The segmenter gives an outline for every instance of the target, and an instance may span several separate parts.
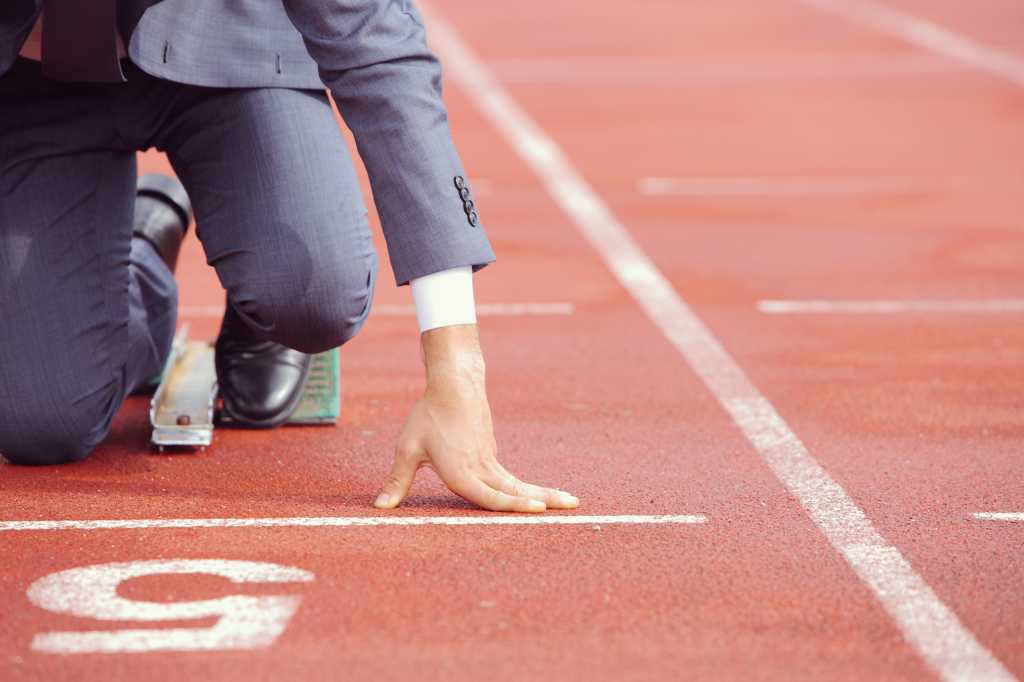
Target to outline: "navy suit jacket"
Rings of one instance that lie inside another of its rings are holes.
[[[442,96],[440,64],[426,45],[423,19],[410,0],[161,0],[119,0],[146,9],[126,42],[130,59],[147,73],[175,82],[212,87],[280,87],[330,90],[347,125],[352,131],[369,177],[398,283],[452,267],[471,265],[478,269],[495,258],[462,179],[467,175],[452,141]],[[0,75],[9,69],[41,10],[42,0],[0,0]]]

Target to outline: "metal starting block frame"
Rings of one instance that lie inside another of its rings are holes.
[[[158,388],[152,398],[150,408],[150,419],[152,427],[152,442],[162,453],[169,447],[204,448],[212,443],[217,423],[230,424],[217,410],[218,387],[214,359],[214,347],[208,341],[188,340],[188,326],[184,325],[176,336]],[[341,391],[339,349],[333,349],[314,356],[309,376],[299,405],[287,424],[336,424],[340,415]]]

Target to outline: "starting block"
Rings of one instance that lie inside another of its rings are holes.
[[[214,359],[214,347],[210,342],[188,339],[188,325],[184,325],[176,336],[159,384],[150,403],[150,418],[152,429],[152,443],[163,453],[167,447],[184,447],[205,449],[212,441],[217,424],[232,424],[218,411],[218,388]],[[340,416],[341,389],[339,352],[336,348],[314,356],[310,372],[299,405],[286,424],[335,424]]]

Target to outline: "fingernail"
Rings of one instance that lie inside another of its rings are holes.
[[[385,508],[390,506],[391,500],[391,496],[386,493],[381,493],[376,499],[373,506],[380,508]]]
[[[530,499],[528,503],[528,509],[531,511],[546,511],[546,505],[542,502],[538,500],[534,500]]]
[[[559,501],[563,504],[570,507],[574,507],[578,506],[579,502],[578,498],[568,493],[563,492],[559,494]]]

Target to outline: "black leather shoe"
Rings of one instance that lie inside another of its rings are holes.
[[[215,361],[220,393],[223,403],[222,416],[225,423],[258,428],[276,427],[286,422],[298,407],[309,373],[313,356],[289,348],[275,342],[263,340],[249,327],[228,302],[221,329],[215,347]]]
[[[193,218],[191,203],[185,189],[177,179],[166,175],[153,173],[145,175],[138,179],[133,228],[133,235],[146,240],[152,245],[173,273],[175,269],[181,245],[187,229]]]

